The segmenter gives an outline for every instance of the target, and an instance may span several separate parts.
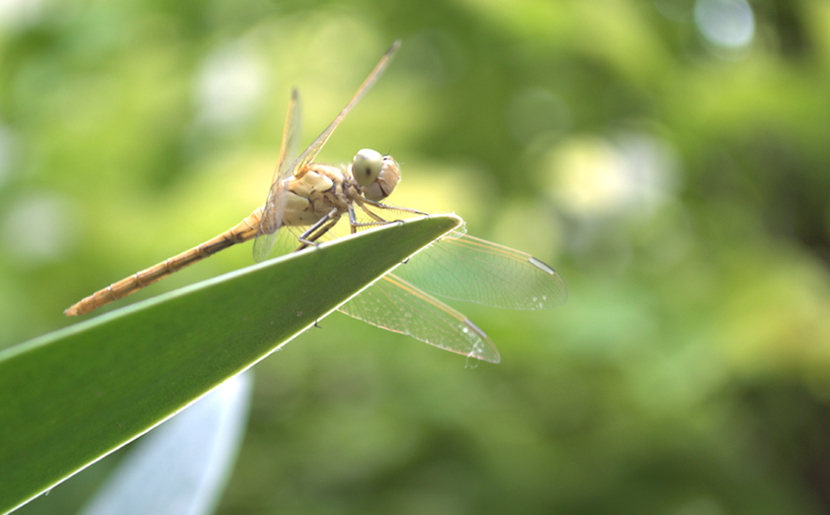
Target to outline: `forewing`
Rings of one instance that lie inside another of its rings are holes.
[[[454,231],[443,237],[396,269],[396,274],[427,292],[458,300],[469,301],[490,306],[513,309],[544,309],[559,306],[567,300],[567,290],[560,276],[548,265],[526,253]]]
[[[376,82],[388,66],[392,57],[400,45],[400,40],[396,40],[361,85],[347,105],[330,124],[299,157],[299,164],[294,170],[302,172],[315,158],[337,127],[347,115],[371,88]]]
[[[298,90],[294,87],[288,106],[278,161],[263,211],[253,248],[254,259],[258,262],[265,260],[272,249],[276,240],[277,233],[281,225],[286,202],[285,193],[282,188],[282,182],[285,178],[294,174],[294,167],[298,166],[297,154],[299,137],[301,130],[301,117],[299,95]]]
[[[289,174],[293,174],[293,169],[297,156],[299,138],[301,130],[301,117],[299,93],[297,88],[293,88],[286,116],[280,151],[278,158],[278,163],[273,177],[272,184],[286,178]]]
[[[411,336],[421,341],[452,352],[498,364],[500,358],[497,348],[489,337],[463,315],[393,274],[387,274],[338,309],[343,313],[383,329]]]

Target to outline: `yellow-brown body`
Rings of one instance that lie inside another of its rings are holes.
[[[312,163],[301,172],[285,179],[280,183],[277,195],[284,196],[285,203],[280,222],[272,231],[283,225],[294,226],[312,226],[326,217],[335,223],[343,213],[347,213],[353,201],[362,206],[361,188],[351,177],[350,166],[343,169],[319,163]],[[261,224],[264,209],[260,207],[231,229],[193,248],[154,266],[132,275],[92,294],[64,311],[67,316],[83,315],[111,302],[125,297],[185,267],[233,245],[253,239],[259,232],[260,226],[267,227],[272,224]],[[397,164],[391,159],[397,173]]]

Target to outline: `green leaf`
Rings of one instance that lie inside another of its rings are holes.
[[[225,380],[256,363],[333,310],[410,255],[462,222],[455,216],[433,216],[365,231],[358,235],[323,244],[317,248],[253,266],[150,299],[52,333],[0,352],[0,513],[6,513],[161,423]]]

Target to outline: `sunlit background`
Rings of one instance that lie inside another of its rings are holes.
[[[254,407],[238,463],[219,507],[219,513],[506,513],[815,514],[830,513],[830,3],[823,0],[512,0],[289,2],[263,0],[157,1],[0,0],[0,348],[70,324],[62,309],[100,288],[201,242],[237,223],[264,200],[276,161],[290,88],[299,86],[304,103],[303,142],[309,142],[328,124],[395,38],[404,43],[386,75],[340,127],[319,158],[341,164],[364,146],[393,154],[402,164],[404,179],[390,202],[435,212],[452,210],[467,220],[470,234],[530,252],[557,269],[569,287],[568,304],[550,312],[511,312],[455,303],[498,343],[503,363],[467,368],[464,358],[335,314],[255,367]],[[222,252],[120,303],[132,302],[252,264],[250,243]],[[72,513],[100,483],[112,460],[105,460],[26,507],[21,513]]]

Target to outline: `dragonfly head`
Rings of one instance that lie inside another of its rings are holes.
[[[400,171],[398,163],[390,156],[382,156],[379,152],[369,149],[362,149],[356,154],[350,167],[352,175],[361,187],[362,194],[366,198],[373,201],[381,201],[391,194],[400,180]]]

